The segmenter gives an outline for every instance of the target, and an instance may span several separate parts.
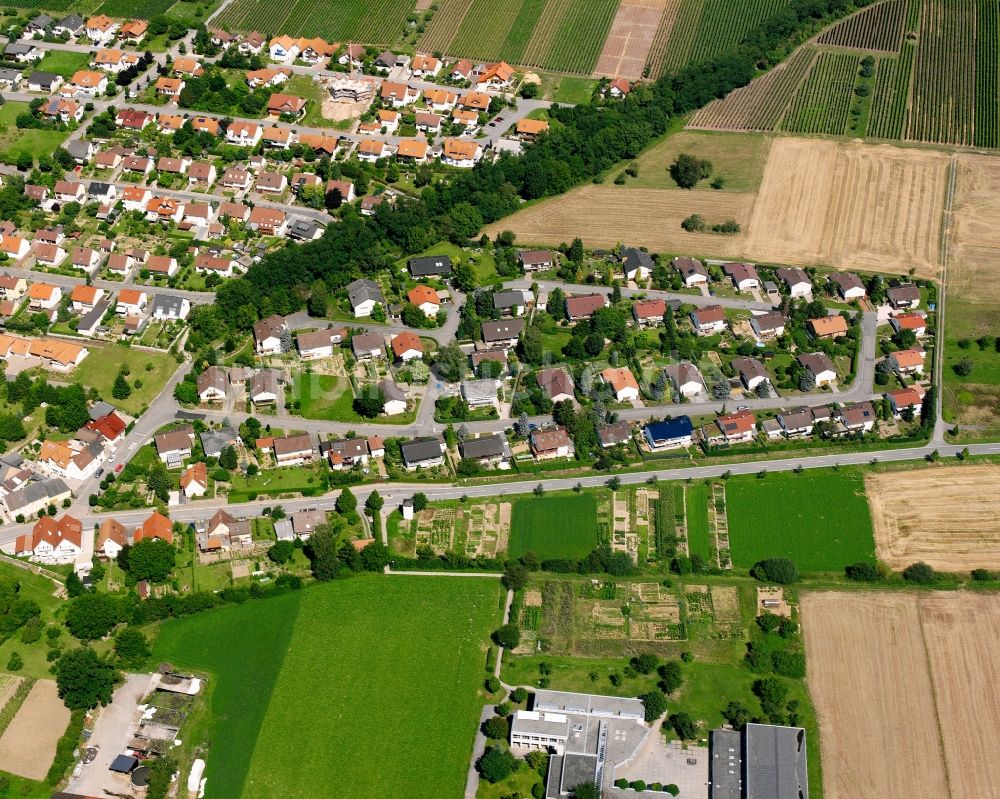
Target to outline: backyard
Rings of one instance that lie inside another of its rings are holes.
[[[731,556],[735,567],[749,568],[759,559],[781,556],[791,558],[802,571],[838,572],[850,563],[873,560],[875,550],[870,513],[861,475],[855,470],[823,471],[816,470],[806,474],[769,474],[763,479],[748,476],[732,477],[726,485]]]
[[[76,71],[89,68],[91,57],[90,53],[61,50],[48,50],[37,66],[37,71],[49,72],[60,75],[68,81]]]
[[[489,630],[498,623],[500,599],[496,581],[370,576],[321,585],[274,599],[216,610],[163,625],[152,661],[168,660],[182,667],[211,671],[211,717],[202,733],[211,746],[207,756],[213,798],[234,799],[265,796],[312,797],[321,795],[434,797],[459,795],[463,786],[473,734],[483,700],[478,695]],[[379,768],[371,768],[371,753],[382,750],[391,741],[394,756],[379,758]]]
[[[30,133],[17,128],[15,121],[18,115],[29,111],[29,104],[20,102],[8,102],[0,106],[0,160],[9,163],[15,163],[20,153],[28,153],[35,159],[44,154],[50,155],[69,135],[69,131],[43,130],[31,130]]]
[[[509,555],[513,560],[526,552],[532,552],[542,560],[558,558],[583,558],[597,546],[597,497],[591,493],[582,493],[534,497],[518,497],[513,503]]]

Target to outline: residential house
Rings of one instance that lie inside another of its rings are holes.
[[[609,83],[607,93],[614,99],[623,99],[632,89],[630,82],[623,78],[616,78]]]
[[[663,319],[668,307],[666,301],[659,299],[645,300],[634,302],[632,309],[633,318],[638,326],[643,327],[650,325],[658,325]]]
[[[877,414],[871,402],[865,401],[842,407],[838,412],[840,422],[848,432],[856,433],[861,432],[870,432],[874,427],[877,421]]]
[[[706,386],[703,378],[696,365],[686,362],[682,362],[678,364],[668,364],[663,370],[675,393],[683,397],[690,399],[703,395],[706,391]]]
[[[450,275],[452,270],[452,266],[450,257],[446,255],[440,255],[438,256],[432,256],[413,258],[408,259],[408,267],[410,274],[413,278],[420,278],[434,276],[444,277]]]
[[[491,95],[484,92],[471,91],[466,93],[459,98],[459,107],[475,111],[478,113],[488,113],[491,103]]]
[[[404,362],[423,358],[423,346],[418,336],[410,331],[405,331],[391,337],[390,342],[393,352],[397,360]]]
[[[700,286],[707,286],[709,279],[709,275],[704,265],[700,260],[689,257],[675,257],[672,262],[672,267],[679,272],[682,278],[684,285],[689,288]]]
[[[66,258],[67,254],[65,250],[55,244],[49,243],[37,243],[35,247],[34,255],[37,263],[47,267],[57,267]]]
[[[408,105],[414,104],[420,96],[420,89],[411,87],[406,84],[388,81],[384,81],[381,86],[380,96],[383,103],[393,108],[402,108]]]
[[[204,452],[207,457],[211,457],[218,458],[227,447],[233,446],[237,443],[238,437],[237,431],[232,427],[225,427],[214,430],[206,430],[199,435]]]
[[[567,318],[572,321],[576,321],[589,318],[598,310],[607,306],[608,302],[606,295],[597,293],[586,295],[567,295],[565,301]]]
[[[523,319],[513,318],[482,322],[481,329],[483,341],[492,349],[501,349],[505,351],[511,349],[516,345],[521,334],[524,329],[525,323]]]
[[[426,163],[429,146],[426,141],[418,139],[404,139],[398,143],[396,151],[397,160],[413,164]]]
[[[86,24],[83,18],[76,14],[69,14],[61,19],[53,26],[52,31],[56,36],[74,37],[78,37],[86,31]]]
[[[754,264],[740,263],[727,263],[723,264],[723,271],[731,280],[737,291],[750,291],[760,287],[760,280]]]
[[[439,58],[432,55],[422,54],[416,54],[410,62],[410,71],[413,76],[419,78],[429,78],[437,75],[441,68],[442,64]]]
[[[405,392],[393,381],[387,378],[380,381],[377,385],[383,400],[383,413],[387,416],[393,416],[405,413],[407,408],[407,400]]]
[[[447,113],[454,109],[458,100],[458,95],[451,91],[444,89],[429,89],[424,91],[424,102],[431,110],[439,114]]]
[[[490,468],[509,469],[511,454],[506,438],[500,433],[493,434],[473,439],[465,439],[459,445],[459,452],[463,460],[473,461]]]
[[[526,250],[518,252],[518,259],[522,268],[526,272],[531,272],[550,269],[556,264],[555,256],[550,250]]]
[[[424,284],[418,284],[408,291],[407,296],[408,301],[419,309],[429,318],[434,318],[440,308],[440,302],[437,291]]]
[[[234,166],[225,170],[223,174],[222,181],[223,188],[228,189],[232,189],[244,191],[249,189],[252,184],[252,177],[248,170],[239,166]]]
[[[549,122],[545,120],[535,119],[528,117],[520,119],[516,124],[515,129],[516,134],[525,140],[530,141],[536,139],[541,135],[549,130]]]
[[[777,414],[777,419],[787,437],[798,437],[811,435],[816,421],[811,409],[807,408],[799,408]]]
[[[251,70],[246,72],[246,80],[250,88],[269,87],[278,87],[287,81],[292,74],[292,70],[288,68],[264,68],[257,70]]]
[[[204,403],[211,402],[221,402],[225,400],[227,395],[227,377],[223,370],[213,365],[205,369],[197,378],[197,388],[200,401]]]
[[[445,459],[444,454],[446,449],[445,442],[439,437],[426,437],[412,440],[401,445],[401,452],[404,468],[408,471],[413,471],[419,468],[428,468],[443,465]]]
[[[54,192],[55,198],[59,203],[76,202],[83,203],[86,193],[84,185],[79,182],[64,180],[58,180],[55,185]]]
[[[105,71],[113,74],[117,74],[138,64],[140,56],[136,53],[127,52],[116,49],[98,49],[94,55],[90,63],[93,68]]]
[[[86,36],[95,44],[105,43],[111,40],[119,30],[119,24],[105,15],[98,15],[89,18],[86,23]]]
[[[69,514],[65,514],[59,519],[45,515],[35,523],[31,534],[18,537],[15,543],[15,556],[26,557],[33,561],[49,564],[73,563],[83,553],[82,522]]]
[[[280,467],[300,464],[312,461],[316,455],[316,450],[309,434],[297,434],[274,439],[271,447],[274,455],[276,465]]]
[[[141,315],[146,307],[148,300],[148,296],[146,292],[133,289],[122,289],[118,294],[116,306],[116,313],[120,316],[134,317]]]
[[[864,284],[856,274],[843,272],[832,273],[828,276],[828,280],[835,285],[837,292],[841,299],[847,302],[863,299],[866,295],[866,289]]]
[[[610,367],[601,372],[601,378],[604,383],[610,386],[617,402],[636,402],[639,398],[639,385],[630,369],[623,367],[614,368]]]
[[[501,313],[519,317],[525,313],[526,307],[533,303],[533,296],[530,291],[524,290],[505,290],[492,293],[492,297],[494,309]]]
[[[258,192],[263,192],[277,194],[284,192],[287,188],[287,179],[284,174],[276,172],[261,172],[258,176],[256,182],[256,188]]]
[[[171,66],[173,74],[189,77],[199,77],[204,74],[204,70],[197,58],[186,56],[174,58]]]
[[[194,430],[189,424],[175,429],[157,434],[154,438],[155,447],[160,458],[168,468],[173,468],[180,466],[183,460],[191,457],[194,440]]]
[[[226,140],[229,142],[238,146],[251,148],[256,146],[261,141],[263,134],[263,129],[259,124],[249,121],[239,120],[231,123],[226,130]]]
[[[510,65],[502,61],[497,63],[487,65],[486,69],[477,76],[477,86],[485,90],[502,91],[511,88],[516,74],[514,69]]]
[[[895,390],[888,392],[884,395],[889,401],[893,414],[898,417],[906,411],[911,411],[918,419],[922,411],[922,404],[925,393],[921,386],[910,386],[905,388]]]
[[[453,63],[450,70],[449,75],[453,80],[465,81],[469,80],[473,70],[473,65],[471,60],[463,58]]]
[[[39,71],[33,73],[28,77],[27,82],[28,90],[32,92],[38,92],[50,94],[59,89],[63,84],[64,80],[62,76],[54,73]]]
[[[326,329],[298,334],[296,342],[300,357],[304,360],[313,360],[325,357],[332,357],[335,346],[341,344],[347,336],[346,328],[335,329],[331,327]]]
[[[890,322],[893,328],[897,333],[906,330],[912,331],[918,337],[923,337],[926,333],[926,317],[919,313],[903,313],[891,318]]]
[[[451,138],[443,140],[442,162],[452,166],[464,168],[472,168],[482,157],[483,150],[480,144],[472,140]]]
[[[369,458],[368,439],[360,438],[349,439],[321,442],[319,448],[320,455],[328,460],[333,470],[340,470],[357,466],[367,468]]]
[[[100,525],[95,543],[95,554],[107,560],[115,560],[124,547],[128,544],[125,526],[113,518],[107,518]]]
[[[284,115],[288,115],[297,118],[305,112],[307,101],[301,97],[279,93],[275,93],[268,98],[267,109],[269,115],[273,117],[279,117]]]
[[[71,294],[72,309],[77,312],[83,312],[92,310],[105,293],[103,289],[83,284],[78,284],[73,287]]]
[[[717,435],[709,430],[706,438],[714,444],[717,438],[728,445],[752,441],[756,435],[756,417],[749,411],[745,410],[731,414],[720,416],[715,423],[718,429]]]
[[[416,130],[427,134],[436,135],[441,132],[441,127],[444,117],[438,114],[427,112],[416,112],[415,117],[415,124]]]
[[[711,305],[701,308],[697,308],[691,312],[690,317],[696,333],[701,336],[707,336],[722,332],[726,327],[726,311],[721,305]]]
[[[733,359],[731,365],[738,374],[743,385],[748,391],[755,391],[760,383],[766,383],[770,381],[770,377],[768,372],[764,365],[756,358],[744,357]]]
[[[262,235],[282,237],[287,233],[287,217],[284,211],[257,206],[252,209],[247,221],[247,226],[252,230],[256,230]]]
[[[249,396],[254,405],[272,405],[277,403],[280,395],[279,382],[280,373],[271,369],[262,369],[255,373],[250,383]]]
[[[631,428],[628,422],[622,421],[617,422],[601,424],[597,426],[597,434],[599,442],[604,449],[609,449],[620,445],[624,445],[632,440],[632,435]]]
[[[167,97],[173,99],[178,99],[186,84],[184,80],[179,78],[159,77],[155,84],[156,93],[160,96]]]
[[[780,268],[776,270],[776,274],[779,279],[783,281],[790,296],[794,298],[811,297],[812,291],[812,283],[807,273],[800,268]]]
[[[920,303],[920,294],[919,289],[916,285],[910,284],[903,284],[905,285],[893,286],[887,289],[886,295],[892,307],[898,310],[911,309],[918,307]]]
[[[304,540],[309,538],[318,526],[326,523],[326,512],[316,509],[311,509],[294,512],[290,517],[291,525],[295,536]]]
[[[41,60],[44,56],[44,52],[33,44],[26,42],[14,42],[6,45],[3,52],[5,61],[13,61],[19,63],[31,63]]]
[[[840,314],[807,320],[807,326],[808,330],[813,337],[820,339],[832,339],[848,335],[849,327],[847,321]]]
[[[684,415],[668,420],[648,423],[643,429],[643,436],[649,448],[654,451],[686,447],[691,446],[694,428],[690,416]]]
[[[462,381],[460,388],[461,396],[470,409],[489,407],[496,407],[498,399],[497,394],[499,383],[496,379],[484,378],[480,379]]]
[[[555,403],[574,399],[574,383],[572,377],[564,367],[559,366],[538,370],[535,374],[535,380],[549,400]]]
[[[39,282],[30,285],[27,294],[29,301],[29,309],[33,311],[51,310],[57,308],[62,298],[62,289],[58,286]]]
[[[175,276],[179,269],[179,265],[176,259],[167,255],[155,255],[149,257],[145,267],[150,273],[162,275],[169,277]]]
[[[131,130],[143,130],[154,121],[153,115],[145,111],[135,109],[125,108],[118,111],[116,115],[116,126]]]
[[[351,342],[353,353],[356,359],[361,360],[371,358],[385,358],[386,356],[384,339],[382,334],[375,331],[369,331],[369,332],[358,334],[352,337]]]
[[[886,357],[892,368],[897,374],[904,375],[923,375],[926,352],[922,350],[914,349],[909,349],[891,353]]]
[[[207,467],[204,462],[197,462],[182,472],[179,481],[180,490],[184,493],[184,496],[188,499],[204,496],[208,490],[208,482]]]
[[[761,314],[755,315],[750,318],[750,324],[753,331],[757,338],[762,341],[774,340],[784,334],[785,330],[786,319],[780,311],[775,310]]]
[[[139,45],[145,37],[148,29],[148,22],[144,20],[138,19],[127,22],[123,25],[119,34],[120,41],[135,46]]]
[[[87,445],[78,440],[67,442],[46,440],[41,443],[36,463],[46,468],[52,475],[60,478],[79,481],[87,478],[95,473],[104,459],[104,453],[102,445],[96,439]]]
[[[184,297],[160,293],[155,296],[151,308],[151,318],[158,320],[185,320],[190,312],[190,301]]]
[[[357,279],[346,286],[349,301],[356,318],[370,316],[377,304],[384,309],[387,305],[380,286],[375,281],[368,279]]]
[[[359,143],[356,153],[360,161],[374,162],[388,154],[386,145],[384,141],[372,139],[362,139]]]
[[[652,257],[646,252],[637,248],[630,247],[623,250],[621,260],[625,279],[629,281],[640,281],[648,279],[651,275],[654,265]]]
[[[189,184],[201,183],[208,189],[213,185],[217,178],[217,172],[214,164],[206,161],[192,163],[188,170]]]
[[[255,343],[255,349],[258,355],[276,355],[288,349],[285,342],[289,329],[285,318],[278,315],[273,315],[254,323],[253,328]]]
[[[173,542],[173,533],[170,520],[165,516],[157,511],[155,511],[133,532],[133,545],[143,540],[161,540],[172,545]]]
[[[539,461],[562,457],[571,457],[575,451],[573,443],[565,427],[557,425],[549,427],[532,430],[529,435],[529,445],[534,458]]]
[[[828,356],[823,353],[805,353],[797,356],[796,360],[814,377],[816,387],[821,387],[831,385],[837,381],[837,375],[835,366]]]

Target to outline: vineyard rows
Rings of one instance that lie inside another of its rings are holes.
[[[49,11],[68,11],[72,5],[74,10],[84,14],[88,13],[94,6],[90,4],[85,5],[86,10],[73,0],[16,0],[16,2],[5,3],[4,6],[19,9],[29,10],[42,9]]]
[[[782,126],[784,130],[800,133],[817,133],[841,135],[847,126],[853,88],[855,84],[860,61],[857,55],[842,53],[822,52],[802,87],[796,95],[789,112]]]
[[[659,25],[647,56],[647,65],[648,74],[653,78],[657,78],[663,74],[664,64],[673,27],[681,4],[681,0],[666,0],[664,9]]]
[[[1000,131],[998,131],[998,93],[1000,93],[1000,70],[998,70],[998,52],[1000,45],[1000,7],[995,0],[979,0],[977,19],[977,39],[975,84],[976,90],[974,141],[976,146],[987,147],[1000,147]]]
[[[706,0],[681,0],[670,35],[665,56],[663,60],[662,73],[675,73],[686,64],[695,40]]]
[[[697,63],[714,58],[730,50],[741,41],[748,32],[788,4],[786,0],[706,0],[698,26],[696,35],[687,58],[688,63]]]
[[[524,0],[518,13],[507,33],[505,41],[500,51],[500,57],[510,63],[519,64],[523,62],[525,50],[530,40],[534,29],[546,6],[546,0]]]
[[[143,19],[149,19],[155,16],[162,15],[174,4],[174,0],[140,0],[136,2],[132,0],[107,0],[99,7],[99,13],[114,17],[135,17]]]
[[[816,51],[806,46],[796,50],[788,60],[746,86],[736,90],[723,99],[714,101],[695,113],[687,127],[719,130],[771,131],[775,129],[785,113],[794,94],[803,81],[816,57]]]
[[[869,51],[899,52],[905,32],[909,3],[919,0],[888,0],[871,6],[835,25],[822,34],[818,41],[822,44]]]
[[[914,59],[915,47],[907,43],[897,58],[883,58],[879,60],[876,73],[871,112],[867,135],[877,138],[888,139],[901,139],[905,128],[911,76]]]
[[[218,25],[235,30],[256,30],[268,35],[318,36],[334,42],[354,41],[380,45],[391,45],[399,39],[408,16],[414,9],[413,0],[370,0],[362,4],[354,0],[294,0],[288,3],[277,3],[270,0],[236,0],[219,15]]]
[[[420,44],[421,49],[428,52],[449,52],[452,43],[458,31],[472,4],[472,0],[440,0],[440,7],[435,13],[421,39]]]
[[[525,63],[567,72],[591,73],[603,48],[604,43],[618,7],[619,0],[570,0],[570,4],[547,50],[536,57],[526,57]]]
[[[976,6],[970,2],[955,3],[944,0],[925,0],[920,29],[919,50],[916,58],[915,77],[907,137],[912,140],[940,143],[972,144],[973,118],[975,104],[976,32]]]
[[[473,0],[453,39],[446,52],[467,57],[472,59],[487,60],[499,58],[509,31],[521,8],[523,0]]]
[[[572,3],[572,0],[548,0],[544,7],[544,11],[535,26],[524,52],[524,62],[528,64],[542,64],[550,53],[561,26]]]

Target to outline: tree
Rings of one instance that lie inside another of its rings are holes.
[[[528,574],[528,570],[524,563],[509,560],[505,567],[501,580],[504,587],[515,592],[521,590],[526,585]]]
[[[85,647],[68,650],[60,656],[53,669],[56,679],[58,694],[68,709],[75,710],[87,710],[110,703],[115,686],[122,681],[122,676],[113,664],[101,658],[91,649]]]
[[[673,180],[682,188],[691,189],[701,180],[710,176],[712,171],[712,165],[710,161],[700,159],[687,153],[681,153],[668,169]]]
[[[977,568],[970,571],[970,576],[973,581],[982,582],[992,581],[995,578],[992,572],[983,568]]]
[[[584,248],[582,240],[580,237],[575,237],[567,251],[567,258],[571,261],[578,264],[582,262],[584,258]]]
[[[572,790],[573,799],[600,799],[600,788],[594,782],[587,782],[575,786]]]
[[[137,581],[147,580],[156,583],[165,581],[170,575],[176,563],[176,550],[172,543],[157,538],[155,539],[142,539],[132,546],[128,556],[128,572]]]
[[[338,497],[335,503],[335,507],[338,513],[345,515],[356,511],[357,507],[357,500],[349,488],[344,488]]]
[[[928,564],[921,562],[917,562],[905,568],[902,574],[904,580],[919,584],[928,584],[933,583],[936,579],[936,574],[933,568]]]
[[[120,603],[117,597],[108,594],[86,593],[69,602],[65,622],[67,628],[78,639],[86,641],[102,638],[120,621]]]
[[[120,371],[114,381],[112,389],[112,395],[114,398],[119,400],[126,399],[131,395],[132,389],[124,375]]]
[[[380,389],[372,386],[363,389],[360,393],[353,401],[353,409],[360,415],[366,418],[374,418],[380,415],[384,409],[384,397]]]
[[[503,781],[513,772],[516,762],[510,752],[500,747],[494,746],[487,750],[477,763],[477,767],[484,779],[493,784]]]
[[[289,561],[293,555],[295,547],[292,541],[285,540],[277,542],[270,547],[267,552],[268,558],[275,563],[281,565]]]
[[[196,404],[199,398],[196,384],[187,380],[182,380],[174,387],[174,397],[179,402],[187,404]]]
[[[518,625],[513,623],[507,623],[494,632],[493,639],[498,645],[506,649],[514,649],[520,644],[520,633]]]
[[[757,562],[751,570],[751,576],[763,582],[772,582],[782,584],[788,584],[796,582],[799,577],[796,565],[790,558],[768,558]]]
[[[953,367],[955,372],[958,376],[965,377],[969,376],[973,372],[974,362],[969,358],[962,358]]]
[[[452,342],[438,350],[435,358],[434,365],[437,372],[443,379],[449,382],[457,382],[461,380],[465,372],[467,356],[458,346],[456,342]]]
[[[166,466],[158,458],[149,468],[146,478],[147,486],[155,495],[159,499],[163,502],[169,501],[169,495],[171,487],[171,482],[167,473]]]
[[[338,540],[328,524],[319,524],[310,536],[306,552],[311,562],[311,569],[314,577],[318,580],[332,580],[338,575],[340,567],[338,557]]]
[[[658,685],[660,689],[663,693],[668,695],[680,688],[683,683],[683,677],[680,665],[676,660],[671,660],[659,667],[658,672],[660,678]]]
[[[422,492],[416,492],[412,498],[413,507],[415,512],[419,512],[427,508],[428,500],[427,496]]]
[[[219,465],[226,470],[232,471],[236,469],[238,465],[238,458],[236,450],[233,445],[229,445],[222,450],[219,460]]]
[[[84,593],[86,589],[82,581],[76,572],[72,570],[66,579],[65,586],[69,597],[72,598],[76,597]]]
[[[487,738],[497,740],[505,740],[509,733],[509,723],[508,719],[500,716],[492,716],[484,722],[481,729],[483,733]]]
[[[700,214],[692,214],[681,221],[681,228],[688,232],[704,232],[707,228],[707,224],[704,219]]]
[[[693,719],[685,712],[671,714],[668,718],[668,722],[681,740],[694,740],[697,736],[697,726]]]
[[[384,501],[377,490],[373,490],[369,495],[365,503],[365,507],[368,512],[368,514],[374,518],[384,506]]]
[[[643,703],[646,723],[653,722],[665,713],[667,709],[667,700],[665,695],[659,690],[653,690],[639,697]]]
[[[749,710],[737,701],[730,701],[722,711],[722,715],[734,729],[741,730],[752,720],[752,716]]]
[[[114,639],[114,651],[125,668],[139,669],[143,667],[151,652],[148,640],[139,630],[133,627],[126,627],[117,634]]]

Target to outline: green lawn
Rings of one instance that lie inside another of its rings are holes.
[[[324,96],[324,92],[320,87],[311,77],[304,75],[294,75],[281,87],[281,92],[304,98],[309,101],[306,112],[302,120],[302,125],[310,127],[335,127],[334,121],[322,116],[322,103]]]
[[[552,100],[557,103],[572,104],[584,104],[590,102],[597,84],[596,80],[590,78],[566,76],[561,78],[552,90]]]
[[[68,81],[76,71],[89,68],[91,55],[86,53],[57,50],[48,50],[34,71],[50,72],[60,75]]]
[[[698,554],[707,560],[709,556],[711,546],[708,513],[709,486],[703,483],[694,483],[686,487],[685,512],[687,527],[689,551],[691,555]]]
[[[143,412],[162,389],[164,385],[177,368],[177,361],[167,353],[158,354],[117,345],[110,345],[102,348],[93,347],[90,353],[71,375],[71,379],[88,387],[95,387],[103,399],[119,406],[129,414],[138,415]],[[111,392],[116,376],[124,365],[129,371],[127,378],[133,389],[129,397],[122,400],[114,399]],[[133,386],[137,380],[142,382],[139,388]]]
[[[29,111],[28,103],[8,102],[0,106],[0,160],[9,163],[15,163],[20,153],[28,153],[36,159],[43,154],[51,154],[69,136],[69,131],[41,130],[21,130],[16,127],[15,120],[18,115]]]
[[[856,471],[814,471],[802,474],[770,474],[764,479],[748,476],[735,477],[727,481],[727,500],[731,554],[734,565],[746,568],[762,558],[781,556],[790,557],[802,571],[840,571],[845,565],[874,558],[874,545],[870,514],[861,475]]]
[[[295,375],[294,384],[294,395],[301,404],[302,417],[312,419],[350,421],[362,421],[353,409],[354,396],[348,379],[334,376],[314,373],[300,372]]]
[[[489,630],[499,622],[499,587],[493,580],[369,576],[316,586],[291,595],[212,611],[165,624],[155,646],[153,662],[166,659],[183,667],[212,671],[210,720],[203,735],[210,746],[207,772],[213,799],[255,799],[259,797],[374,796],[434,797],[459,795],[464,784],[469,755],[482,700],[478,696]],[[392,757],[378,754],[391,745]]]
[[[582,558],[597,546],[597,507],[596,498],[593,494],[582,493],[578,494],[561,494],[539,497],[518,497],[513,501],[509,554],[513,559],[530,550],[542,560],[556,558]]]
[[[281,468],[265,470],[254,476],[244,476],[238,473],[234,474],[230,492],[228,498],[231,503],[250,501],[252,494],[265,495],[274,495],[288,493],[317,492],[324,486],[316,469],[300,466]]]

